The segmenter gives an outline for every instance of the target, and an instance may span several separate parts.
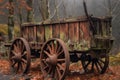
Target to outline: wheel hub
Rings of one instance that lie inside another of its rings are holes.
[[[19,54],[16,54],[14,59],[16,60],[14,61],[20,62],[22,58],[21,53],[17,53]]]
[[[47,63],[52,65],[56,65],[57,63],[57,56],[58,55],[54,54],[52,55],[48,58],[46,60]]]

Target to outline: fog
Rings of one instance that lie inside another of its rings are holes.
[[[83,0],[49,0],[48,6],[49,10],[49,15],[50,13],[49,18],[51,19],[55,19],[68,18],[81,16],[85,15],[84,10],[83,4]],[[95,16],[104,16],[109,15],[108,13],[109,9],[108,2],[107,0],[86,0],[87,7],[89,14],[91,14]],[[38,10],[39,10],[38,7],[40,5],[36,4],[39,3],[39,0],[37,1],[38,0],[34,0],[35,5],[39,5],[38,6],[34,6],[35,16],[35,20],[38,21],[41,19],[38,20],[38,16],[40,16],[40,14]]]
[[[118,52],[116,51],[120,51],[120,41],[119,43],[120,39],[120,0],[85,0],[86,2],[88,13],[91,14],[96,17],[111,16],[112,16],[112,24],[113,30],[112,28],[113,32],[113,36],[115,37],[114,47],[115,47],[113,51]],[[85,15],[84,10],[83,4],[83,0],[49,0],[48,9],[49,7],[49,19],[56,20],[63,18],[71,18]],[[35,18],[36,21],[41,21],[40,19],[42,18],[38,18],[38,16],[40,17],[39,13],[37,13]],[[37,7],[39,6],[35,6],[33,7]],[[35,1],[37,0],[33,0]],[[35,11],[37,11],[36,9]],[[39,0],[38,1],[39,3]]]
[[[120,51],[120,41],[119,43],[120,39],[120,0],[85,0],[86,2],[88,13],[91,14],[96,17],[101,17],[111,15],[112,17],[113,36],[115,37],[115,40],[114,47],[117,49],[113,51]],[[48,0],[48,5],[49,15],[49,19],[54,20],[56,20],[66,18],[75,18],[80,16],[84,16],[85,15],[84,10],[83,4],[83,0]],[[40,5],[40,0],[34,0],[33,5],[34,20],[35,22],[39,22],[42,21],[42,17],[41,13],[39,9]],[[0,10],[6,12],[6,15],[0,15],[0,23],[7,23],[7,17],[8,11],[5,9]],[[27,13],[24,9],[23,11],[23,22],[26,22],[26,13]],[[15,15],[15,21],[19,21],[17,15]],[[2,5],[4,4],[0,4],[1,5]],[[8,0],[4,0],[6,1]]]

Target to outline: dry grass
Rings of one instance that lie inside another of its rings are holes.
[[[116,54],[118,55],[114,55],[110,56],[110,65],[120,65],[120,53]]]
[[[2,33],[4,35],[8,35],[8,28],[7,24],[0,24],[0,33]],[[20,28],[19,30],[19,28],[16,24],[14,28],[15,34],[15,35],[19,35]]]

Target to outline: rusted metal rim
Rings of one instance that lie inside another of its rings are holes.
[[[49,76],[57,80],[64,80],[65,77],[69,69],[70,59],[68,50],[65,44],[62,40],[54,38],[54,39],[49,40],[43,45],[40,56],[41,69],[44,76],[45,77]]]
[[[31,56],[30,48],[28,42],[23,38],[18,38],[14,40],[11,46],[10,51],[9,57],[10,63],[11,69],[12,67],[13,72],[18,73],[24,74],[28,73],[28,72],[30,68],[31,59],[30,54]]]
[[[103,54],[105,55],[100,55],[97,57],[92,57],[91,55],[87,54],[82,54],[81,59],[82,64],[83,68],[85,71],[86,72],[94,72],[102,74],[105,73],[106,69],[107,70],[109,63],[109,54],[105,53]],[[97,54],[96,52],[95,54]],[[101,54],[102,54],[102,53],[101,52]]]

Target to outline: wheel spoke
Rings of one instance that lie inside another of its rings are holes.
[[[92,63],[91,70],[94,71],[94,61],[92,61]]]
[[[88,63],[84,65],[84,68],[87,68],[88,66],[91,62],[92,61],[88,61]]]
[[[16,56],[13,56],[9,59],[14,60]]]
[[[12,63],[12,67],[14,67],[17,62],[15,61],[16,62]]]
[[[61,50],[58,54],[59,57],[64,51],[65,50]]]
[[[58,62],[65,62],[65,59],[57,59]]]
[[[16,54],[16,53],[13,49],[12,52],[15,56]]]
[[[99,73],[100,71],[99,67],[96,61],[95,64],[95,65],[98,71]]]
[[[22,45],[23,47],[22,41],[19,41],[19,47],[22,52]]]
[[[20,62],[20,67],[23,72],[23,65],[25,64],[21,63]]]
[[[57,71],[59,79],[62,75],[58,67],[55,68],[57,68],[56,72]]]
[[[48,64],[47,64],[45,59],[42,59],[42,64],[43,62],[44,66],[48,66]]]
[[[104,64],[106,63],[101,59],[98,60]]]
[[[21,53],[20,48],[19,41],[16,41],[16,45],[19,53],[20,51]]]
[[[61,70],[65,71],[64,70],[64,67],[58,63],[57,65],[60,69]]]
[[[22,57],[26,56],[27,54],[26,50],[22,55]]]
[[[46,70],[49,66],[47,65],[42,69]]]
[[[21,45],[21,53],[23,53],[25,49],[25,46],[23,45]]]
[[[21,61],[26,64],[27,64],[27,62],[23,57]]]
[[[16,72],[18,72],[20,68],[20,63],[18,62],[17,68]]]
[[[17,54],[19,52],[16,45],[14,43],[13,47],[14,45],[14,49]]]
[[[61,46],[59,46],[57,51],[57,55],[60,51],[61,49]]]
[[[49,75],[52,69],[52,66],[49,66],[48,73]]]
[[[98,60],[98,63],[101,69],[103,69],[103,68],[100,62]]]
[[[51,54],[52,52],[52,47],[51,49],[50,45],[47,45],[50,52]]]
[[[51,70],[51,73],[50,73],[52,77],[53,79],[55,75],[55,71],[56,69],[54,65]]]
[[[50,54],[54,54],[55,52],[54,43],[52,43],[52,45],[51,50],[52,48],[52,53]]]
[[[48,53],[48,52],[44,50],[44,53],[49,57],[50,57],[50,53]]]

